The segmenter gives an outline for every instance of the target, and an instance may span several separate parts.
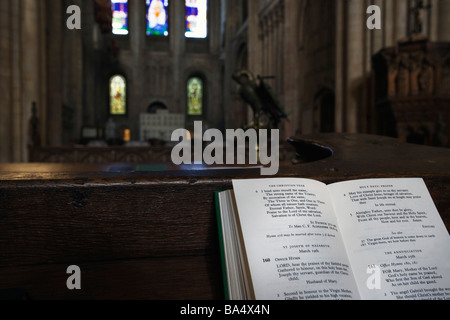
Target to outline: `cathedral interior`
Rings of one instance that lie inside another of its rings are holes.
[[[0,298],[63,299],[178,299],[223,300],[224,288],[215,197],[218,191],[231,190],[235,179],[261,179],[260,167],[251,163],[211,166],[184,166],[173,162],[174,132],[182,129],[188,142],[203,137],[203,131],[224,133],[233,130],[260,129],[271,133],[271,147],[279,144],[279,171],[276,177],[313,179],[328,185],[347,180],[406,177],[423,178],[448,231],[450,226],[450,0],[38,0],[0,0]],[[68,284],[68,265],[82,270],[82,290],[71,290]],[[246,148],[263,161],[262,144]]]
[[[168,129],[179,127],[192,129],[194,121],[202,121],[205,128],[229,129],[246,128],[254,122],[252,109],[241,93],[241,85],[232,77],[238,72],[246,71],[254,83],[264,83],[286,116],[277,124],[282,141],[290,137],[321,133],[359,133],[392,136],[403,141],[448,147],[448,106],[450,91],[450,59],[449,52],[450,0],[409,1],[373,1],[380,9],[380,28],[370,29],[366,24],[372,14],[367,12],[368,1],[297,0],[257,1],[228,0],[204,1],[87,0],[10,1],[1,0],[0,87],[2,98],[0,104],[0,162],[67,161],[55,153],[47,159],[32,150],[91,145],[96,143],[141,145],[150,142],[171,140],[158,123],[144,122],[144,114],[171,114]],[[79,10],[71,12],[73,4]]]

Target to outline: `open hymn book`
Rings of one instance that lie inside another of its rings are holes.
[[[450,299],[450,236],[422,179],[381,179],[357,180],[327,185],[314,180],[290,178],[265,179],[233,181],[233,190],[217,192],[216,197],[227,300],[252,300],[361,299],[365,300],[388,299]]]

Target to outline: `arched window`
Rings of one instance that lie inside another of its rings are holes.
[[[186,9],[185,22],[186,26],[185,31],[185,36],[188,38],[207,38],[207,0],[185,0],[185,11]]]
[[[335,110],[335,94],[331,89],[327,88],[323,88],[315,95],[315,106],[318,112],[320,112],[320,133],[330,133],[335,132],[335,117],[336,119]]]
[[[128,35],[128,0],[111,0],[112,10],[112,33],[116,35]]]
[[[158,112],[158,110],[168,110],[167,106],[164,103],[160,102],[155,102],[151,104],[150,104],[147,109],[147,113],[151,113],[154,114]]]
[[[110,78],[109,88],[110,102],[110,115],[126,115],[127,113],[126,93],[127,93],[126,83],[126,79],[121,75],[115,75]]]
[[[150,36],[169,36],[169,25],[168,23],[169,19],[169,13],[168,8],[169,4],[169,0],[146,0],[147,6],[147,28],[146,33]]]
[[[199,116],[203,115],[204,101],[204,87],[203,80],[199,77],[190,77],[187,83],[187,90],[188,112],[188,116]]]

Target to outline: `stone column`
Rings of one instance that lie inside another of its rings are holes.
[[[177,109],[172,109],[174,113],[186,113],[186,92],[184,70],[184,56],[186,52],[185,25],[185,1],[171,1],[171,21],[172,25],[170,30],[171,34],[171,49],[173,53],[173,81],[171,90],[175,97],[172,101],[173,105],[168,107]]]
[[[21,161],[22,143],[22,95],[22,73],[20,72],[21,68],[21,22],[23,18],[21,15],[21,5],[22,1],[10,1],[11,9],[10,13],[11,15],[11,40],[10,44],[11,54],[11,102],[10,106],[11,114],[11,131],[13,151],[12,154],[11,161],[16,162]]]
[[[20,149],[21,149],[20,162],[24,162],[28,160],[28,144],[30,140],[29,121],[32,115],[31,110],[33,102],[37,102],[37,108],[40,109],[42,101],[40,99],[40,85],[45,85],[40,82],[39,62],[40,44],[39,23],[41,22],[39,18],[39,2],[32,0],[22,0],[21,14],[22,13],[20,38],[21,46],[21,71],[22,75],[21,106],[22,113],[20,118],[21,126],[21,130],[20,134],[21,138]]]
[[[273,13],[269,13],[267,17],[268,25],[268,31],[267,29],[268,35],[268,43],[269,43],[267,48],[268,56],[268,72],[263,76],[273,76],[275,75],[274,68],[274,61],[275,53],[274,55],[275,43],[275,24],[274,17]],[[268,83],[273,84],[272,80]]]
[[[266,17],[262,17],[260,21],[261,28],[262,46],[261,48],[263,57],[263,63],[262,74],[260,75],[267,75],[269,71],[268,68],[270,56],[268,50],[270,43],[269,33],[270,31],[268,25],[268,21]]]
[[[127,75],[128,94],[129,94],[128,100],[129,124],[133,140],[137,140],[140,139],[140,133],[139,116],[141,113],[145,113],[148,102],[143,99],[143,95],[149,90],[149,84],[141,79],[149,79],[145,74],[145,67],[146,45],[146,5],[145,1],[131,0],[129,2],[129,31],[130,52],[127,52],[132,58],[129,64],[130,71]]]
[[[285,0],[285,4],[283,9],[285,17],[282,29],[283,39],[282,44],[285,49],[283,58],[284,62],[282,67],[281,74],[283,78],[284,98],[284,105],[287,112],[294,111],[294,112],[289,118],[290,121],[285,123],[286,134],[290,136],[294,136],[299,126],[301,120],[300,116],[301,114],[300,110],[301,106],[299,102],[300,97],[299,96],[298,83],[300,68],[299,64],[302,57],[299,48],[299,43],[301,38],[300,17],[301,13],[299,7],[303,5],[303,1],[293,0]]]
[[[47,30],[48,34],[47,44],[49,61],[47,70],[49,91],[47,107],[47,139],[46,143],[51,146],[57,146],[61,144],[62,140],[62,109],[63,99],[62,94],[63,90],[62,71],[62,23],[63,19],[62,14],[63,9],[61,0],[51,0],[47,2],[47,9],[52,13],[48,17],[48,26]]]
[[[345,88],[346,88],[344,81],[345,77],[345,50],[344,48],[346,39],[345,30],[346,13],[345,12],[346,5],[345,5],[344,1],[336,1],[336,71],[336,83],[335,88],[336,92],[335,113],[335,131],[339,133],[344,132],[344,116],[346,100]]]
[[[276,42],[277,44],[275,50],[276,62],[276,86],[277,92],[281,99],[284,94],[284,90],[282,78],[283,74],[283,61],[284,57],[283,53],[286,48],[283,41],[283,27],[284,23],[283,8],[282,2],[276,9],[276,35],[277,39]]]
[[[438,41],[446,42],[450,42],[450,31],[449,33],[450,27],[450,1],[448,0],[440,0],[439,3],[439,15],[438,19],[439,23],[438,30]]]
[[[0,12],[0,30],[2,30],[2,35],[0,38],[0,95],[2,98],[0,104],[0,162],[10,162],[12,159],[12,137],[11,116],[12,98],[11,94],[12,90],[11,50],[12,42],[11,31],[11,0],[0,0],[0,5],[2,9]]]
[[[248,69],[255,75],[261,75],[265,74],[266,70],[266,53],[264,49],[265,47],[265,36],[264,31],[265,29],[263,24],[259,17],[259,1],[248,0],[248,10],[249,14],[248,19],[248,59],[247,63],[248,65]],[[253,114],[251,108],[248,108],[248,119],[253,119]],[[230,0],[223,0],[228,1]]]
[[[222,129],[230,129],[234,127],[234,123],[233,115],[235,106],[236,88],[235,82],[232,79],[232,74],[235,70],[231,67],[233,63],[232,55],[233,57],[232,35],[234,31],[233,24],[233,16],[230,14],[235,1],[227,0],[222,0],[227,14],[224,24],[225,32],[223,60],[223,64],[228,67],[224,69],[224,86],[222,90],[224,99],[224,106],[222,114],[223,120]],[[249,30],[251,30],[251,22],[249,25]],[[249,52],[249,56],[251,56],[251,52]]]
[[[430,38],[431,42],[435,42],[438,41],[439,25],[439,13],[440,15],[439,6],[439,0],[430,0],[430,3],[432,7],[431,9],[430,16]]]
[[[83,8],[80,3],[80,0],[73,1],[63,3],[62,8],[63,16],[61,29],[62,41],[62,55],[61,59],[62,67],[62,77],[63,81],[62,86],[62,105],[59,106],[55,105],[55,109],[61,109],[63,105],[73,110],[73,117],[71,120],[67,115],[59,114],[60,119],[54,121],[67,121],[70,127],[65,127],[61,124],[62,135],[60,141],[55,141],[55,145],[68,144],[73,138],[79,138],[79,130],[82,124],[83,94],[83,53],[82,30],[69,30],[66,26],[66,20],[69,16],[66,12],[68,6],[72,4],[79,6],[83,12]],[[95,124],[95,121],[100,117],[98,108],[91,115],[91,123]],[[55,21],[57,25],[61,25],[61,22]],[[53,41],[51,38],[49,41]]]
[[[39,37],[38,36],[39,45],[39,100],[40,105],[38,111],[39,122],[40,120],[39,127],[40,141],[41,145],[46,145],[47,127],[47,115],[48,95],[47,78],[48,80],[47,71],[47,67],[48,61],[46,40],[47,36],[47,18],[48,14],[46,1],[39,1],[38,12],[39,19],[38,22],[38,29]]]
[[[372,52],[376,52],[380,50],[384,47],[385,43],[384,42],[384,33],[383,29],[385,26],[385,21],[383,15],[383,0],[375,0],[370,4],[376,5],[380,7],[382,12],[382,30],[366,30],[366,31],[368,35],[371,39],[371,46]],[[366,3],[367,5],[367,0]]]
[[[383,47],[388,47],[396,45],[395,33],[396,27],[395,21],[396,19],[395,5],[395,1],[384,0],[384,10],[382,10],[383,27],[384,37],[384,43]]]
[[[223,98],[222,83],[223,78],[220,58],[220,53],[222,40],[221,29],[221,13],[222,9],[220,1],[209,1],[208,6],[208,22],[209,52],[208,63],[210,66],[211,70],[208,76],[207,93],[207,99],[208,101],[206,105],[207,109],[206,113],[207,121],[210,127],[217,128],[221,125],[222,121]]]
[[[248,60],[249,69],[256,74],[264,74],[264,65],[263,42],[264,32],[261,28],[261,26],[258,15],[258,2],[256,1],[249,0],[248,7],[249,5],[248,39],[248,52],[249,62]]]
[[[268,33],[267,23],[265,19],[261,19],[259,22],[260,26],[261,45],[262,63],[261,74],[263,75],[267,74],[268,70],[267,68],[268,62],[268,55],[267,51],[268,43],[268,38],[267,31]]]
[[[364,79],[364,33],[366,29],[366,21],[365,17],[366,8],[363,1],[357,0],[347,0],[347,18],[346,35],[347,39],[346,58],[346,88],[345,92],[346,98],[346,122],[345,131],[351,133],[357,133],[359,130],[359,109],[364,107],[361,106],[362,100],[361,90],[363,85]]]
[[[393,1],[395,5],[395,40],[397,41],[403,39],[405,39],[408,35],[408,1],[406,0],[397,0]]]
[[[221,41],[222,39],[220,30],[221,28],[221,24],[215,21],[221,21],[221,4],[217,1],[209,1],[208,6],[208,28],[209,46],[209,50],[211,54],[219,54],[221,45]]]

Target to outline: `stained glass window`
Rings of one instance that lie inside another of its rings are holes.
[[[187,86],[188,98],[188,115],[193,116],[203,115],[203,91],[204,93],[203,83],[202,79],[197,77],[193,77],[188,80]]]
[[[124,115],[127,113],[126,96],[126,81],[124,77],[120,75],[116,75],[110,78],[110,115]]]
[[[169,0],[146,0],[147,4],[147,35],[166,36],[169,34],[168,23],[169,12],[168,10]]]
[[[189,38],[207,38],[207,0],[186,0],[185,4],[186,12],[185,22],[186,24],[186,29],[185,36]]]
[[[120,35],[128,35],[128,0],[111,0],[113,15],[112,20],[113,34]]]

